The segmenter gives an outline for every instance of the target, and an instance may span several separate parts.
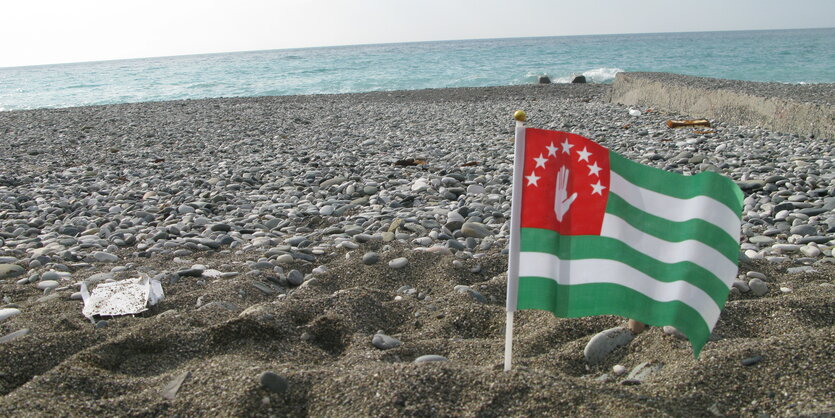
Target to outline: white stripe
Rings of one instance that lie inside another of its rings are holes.
[[[520,277],[531,276],[551,279],[562,285],[575,285],[597,283],[608,283],[620,285],[639,292],[652,299],[661,302],[680,301],[697,311],[711,330],[714,326],[721,312],[715,301],[703,290],[685,281],[661,282],[621,262],[605,259],[562,260],[555,255],[538,252],[521,252],[520,257]]]
[[[715,249],[699,241],[693,240],[687,240],[679,242],[666,241],[646,233],[632,226],[618,216],[607,213],[604,216],[600,235],[616,239],[623,242],[634,249],[650,257],[666,263],[675,263],[689,261],[713,273],[730,288],[738,271],[737,265]]]
[[[687,199],[680,199],[637,186],[622,177],[612,170],[610,176],[610,191],[616,194],[634,207],[653,215],[676,222],[686,221],[692,219],[701,219],[715,225],[725,231],[735,240],[739,240],[740,228],[740,221],[738,215],[722,203],[710,197],[702,195]]]

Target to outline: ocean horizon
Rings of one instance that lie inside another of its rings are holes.
[[[735,80],[805,84],[835,82],[835,28],[659,33],[483,39],[333,46],[187,55],[0,68],[0,111],[223,97],[246,97],[369,92],[435,88],[500,86],[536,83],[540,76],[547,76],[555,83],[568,83],[576,75],[583,75],[591,83],[610,83],[619,71],[656,71]]]

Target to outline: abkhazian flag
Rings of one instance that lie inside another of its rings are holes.
[[[520,128],[524,152],[520,220],[519,242],[509,256],[517,257],[518,279],[510,273],[507,306],[509,313],[518,309],[542,309],[567,318],[598,315],[619,315],[657,326],[672,325],[687,336],[697,357],[717,321],[737,272],[742,192],[731,180],[713,172],[684,176],[636,163],[582,136],[563,132]]]

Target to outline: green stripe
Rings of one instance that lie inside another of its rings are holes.
[[[636,250],[621,241],[606,237],[581,235],[575,236],[563,236],[551,230],[534,228],[521,228],[520,248],[521,252],[540,252],[554,255],[563,260],[594,259],[605,259],[618,261],[628,265],[645,274],[662,282],[684,281],[705,291],[721,310],[724,306],[729,290],[723,281],[707,270],[691,262],[665,263]]]
[[[693,176],[685,176],[644,165],[634,162],[610,150],[610,166],[612,170],[634,185],[676,198],[687,199],[702,195],[708,196],[722,203],[732,210],[739,218],[743,202],[743,194],[737,185],[728,178],[713,172],[703,172]]]
[[[733,263],[737,263],[739,255],[739,245],[736,239],[717,226],[701,219],[693,219],[682,222],[671,221],[645,212],[633,206],[615,193],[609,193],[606,212],[618,216],[634,227],[652,236],[671,242],[681,242],[687,240],[696,240],[716,249]]]
[[[599,315],[617,315],[633,319],[654,326],[671,325],[687,335],[693,347],[694,356],[698,358],[699,353],[710,335],[710,329],[696,310],[681,302],[658,302],[634,290],[615,284],[597,283],[577,285],[559,285],[554,280],[538,277],[519,277],[517,309],[536,309],[549,311],[558,317],[571,318]]]

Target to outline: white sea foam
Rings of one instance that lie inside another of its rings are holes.
[[[566,76],[557,78],[551,81],[555,83],[570,83],[575,75],[582,75],[586,77],[587,82],[594,83],[608,83],[613,81],[617,73],[625,71],[623,69],[615,68],[601,67]]]

